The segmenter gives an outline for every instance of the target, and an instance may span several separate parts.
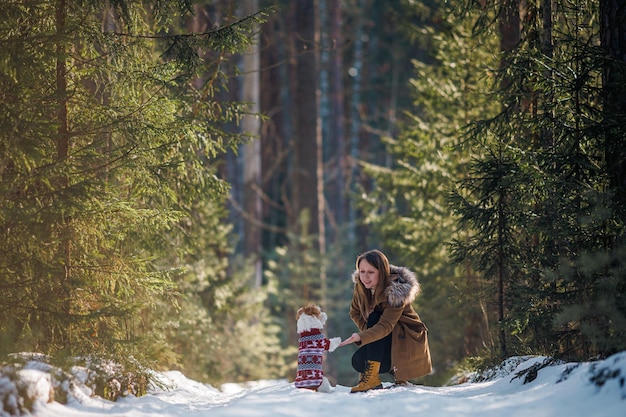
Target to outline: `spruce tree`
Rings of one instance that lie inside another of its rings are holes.
[[[243,50],[249,41],[251,23],[261,18],[259,14],[205,33],[187,33],[180,29],[191,8],[190,2],[68,2],[61,0],[54,2],[3,3],[0,7],[2,112],[0,116],[1,199],[0,204],[2,266],[0,270],[3,351],[34,350],[49,354],[112,355],[121,361],[129,355],[163,361],[176,350],[164,334],[165,323],[155,309],[176,303],[177,294],[185,293],[183,272],[203,259],[226,256],[228,228],[221,224],[223,197],[228,185],[217,177],[214,157],[243,139],[224,130],[224,125],[239,118],[243,110],[237,103],[217,103],[215,93],[225,86],[220,61],[229,53]],[[214,269],[225,268],[221,262],[212,263],[208,280],[216,282],[213,292],[242,291],[210,274]],[[191,82],[204,72],[211,75],[200,91]]]
[[[499,149],[497,160],[487,156],[475,162],[469,181],[461,182],[461,190],[454,206],[473,229],[486,230],[495,219],[482,217],[482,212],[470,210],[479,203],[495,209],[500,202],[491,198],[503,184],[495,181],[489,186],[476,189],[471,185],[494,176],[489,160],[511,162],[506,184],[510,185],[507,224],[512,238],[492,248],[482,242],[475,247],[480,253],[509,254],[509,279],[502,288],[506,300],[501,324],[511,347],[509,353],[537,352],[581,359],[609,353],[624,345],[622,326],[625,314],[617,307],[624,293],[618,281],[621,268],[615,261],[616,251],[609,243],[622,234],[621,222],[611,202],[604,157],[606,124],[613,122],[603,117],[601,75],[606,62],[597,46],[599,38],[597,2],[566,2],[527,3],[521,41],[517,47],[503,56],[503,63],[493,87],[503,110],[493,118],[474,120],[467,139],[475,145],[489,144],[489,149]],[[459,242],[460,255],[472,247],[472,242]],[[479,264],[479,269],[489,278],[489,269]]]

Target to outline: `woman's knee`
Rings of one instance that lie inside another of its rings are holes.
[[[367,359],[365,354],[365,350],[359,349],[353,354],[352,359],[352,366],[356,371],[361,373],[365,371]]]

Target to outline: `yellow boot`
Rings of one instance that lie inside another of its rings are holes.
[[[351,393],[363,392],[368,391],[374,389],[382,389],[382,382],[379,376],[380,364],[382,363],[375,361],[368,361],[367,367],[361,376],[360,382],[356,386],[351,388]]]

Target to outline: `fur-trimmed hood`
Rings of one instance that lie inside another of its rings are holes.
[[[390,265],[390,275],[388,281],[379,286],[377,293],[384,287],[384,295],[391,307],[398,307],[412,303],[420,292],[421,288],[416,276],[412,271],[405,267]],[[355,285],[363,286],[359,279],[359,271],[355,270],[352,276],[352,279]]]

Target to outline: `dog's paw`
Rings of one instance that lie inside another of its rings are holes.
[[[333,352],[339,345],[341,343],[341,339],[340,337],[336,337],[331,339],[330,340],[329,352]]]

